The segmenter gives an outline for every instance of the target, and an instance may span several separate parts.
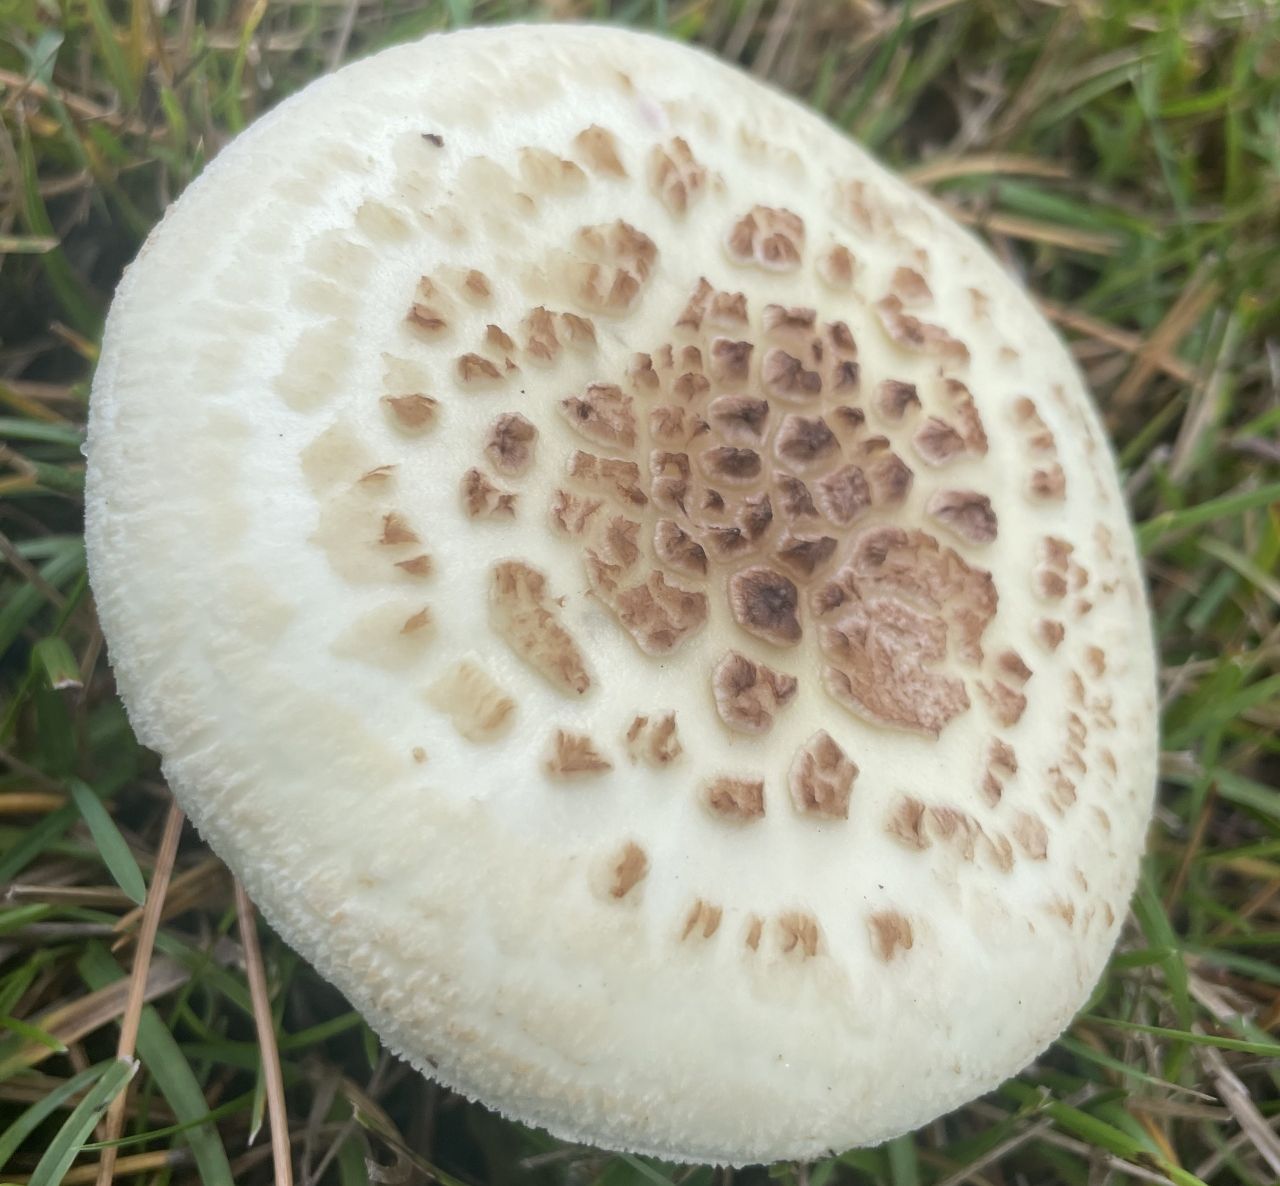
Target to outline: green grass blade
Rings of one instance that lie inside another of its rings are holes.
[[[161,1016],[152,1006],[145,1006],[140,1017],[137,1050],[143,1064],[184,1128],[183,1136],[195,1160],[202,1186],[235,1186],[226,1152],[215,1127],[209,1122],[210,1108],[197,1078]],[[123,978],[125,974],[101,945],[92,945],[79,962],[79,969],[92,989],[97,990]]]
[[[1280,501],[1280,481],[1257,489],[1222,496],[1183,510],[1165,512],[1139,525],[1136,532],[1144,554],[1153,552],[1175,533],[1206,524]]]
[[[5,604],[0,605],[0,657],[11,647],[23,630],[47,603],[41,591],[30,585],[23,585],[9,596]],[[83,544],[77,544],[47,561],[39,570],[44,581],[56,588],[63,588],[85,569]]]
[[[136,903],[142,904],[146,897],[146,884],[137,862],[97,794],[80,779],[72,777],[65,780],[77,808],[89,829],[101,858],[119,887]]]
[[[136,1061],[114,1060],[104,1066],[96,1083],[72,1112],[52,1141],[31,1176],[29,1186],[59,1186],[112,1101],[127,1086],[139,1067]]]
[[[26,1140],[46,1119],[57,1111],[69,1100],[100,1077],[111,1063],[103,1063],[87,1069],[60,1084],[21,1113],[0,1135],[0,1169],[4,1168]]]
[[[29,828],[22,837],[0,860],[0,883],[9,882],[50,846],[57,842],[78,817],[78,813],[74,806],[68,805],[53,812]]]

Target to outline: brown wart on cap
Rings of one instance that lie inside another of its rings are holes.
[[[95,382],[86,509],[93,584],[130,713],[212,843],[261,894],[274,922],[415,1063],[521,1119],[588,1143],[728,1164],[804,1158],[897,1136],[1025,1066],[1082,1002],[1102,965],[1134,873],[1155,771],[1154,668],[1136,557],[1110,455],[1071,360],[1012,280],[962,232],[838,133],[766,90],[684,47],[604,28],[541,26],[436,37],[348,68],[233,144],[177,204],[121,287]],[[179,432],[170,392],[190,391],[201,431]],[[744,1022],[760,1050],[787,1050],[787,1065],[741,1058]],[[272,845],[270,820],[288,820],[288,845]],[[982,962],[953,959],[966,943],[982,946]],[[208,594],[186,598],[177,571]]]

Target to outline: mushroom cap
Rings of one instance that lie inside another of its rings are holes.
[[[809,111],[699,51],[618,29],[545,26],[459,32],[386,51],[311,84],[226,147],[169,212],[119,286],[92,395],[87,513],[92,582],[119,685],[140,739],[159,752],[176,797],[283,936],[343,991],[393,1050],[445,1085],[563,1137],[684,1160],[744,1164],[880,1142],[957,1106],[1022,1068],[1062,1030],[1101,974],[1133,887],[1156,775],[1155,668],[1144,589],[1112,455],[1073,361],[1018,283],[943,213]]]

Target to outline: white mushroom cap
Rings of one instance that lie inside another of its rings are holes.
[[[120,286],[93,395],[87,518],[93,583],[121,690],[142,741],[159,751],[176,796],[283,935],[366,1014],[390,1047],[445,1084],[561,1136],[676,1158],[738,1163],[807,1156],[895,1136],[994,1086],[1045,1048],[1085,999],[1112,948],[1134,881],[1155,778],[1154,664],[1144,593],[1112,457],[1071,358],[1016,282],[946,216],[810,112],[696,51],[625,31],[545,26],[462,32],[391,50],[316,82],[228,146],[170,212]]]

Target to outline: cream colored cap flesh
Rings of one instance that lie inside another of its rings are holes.
[[[179,801],[285,937],[360,1008],[391,1048],[445,1084],[559,1136],[670,1157],[732,1163],[804,1157],[893,1137],[1014,1074],[1061,1031],[1101,973],[1132,889],[1156,772],[1154,668],[1144,593],[1112,456],[1070,357],[1017,283],[945,215],[811,113],[695,50],[619,30],[546,26],[462,32],[387,51],[313,84],[228,146],[168,214],[120,285],[93,394],[88,499],[91,576],[121,690],[142,741],[158,750]]]

